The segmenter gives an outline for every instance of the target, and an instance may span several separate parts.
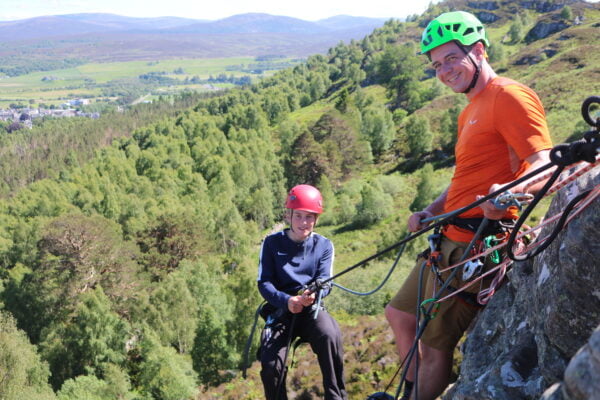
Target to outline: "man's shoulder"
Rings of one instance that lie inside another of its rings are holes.
[[[284,230],[268,234],[264,239],[263,238],[264,243],[271,243],[279,241],[284,240],[286,236]]]
[[[512,79],[504,77],[497,77],[488,88],[488,91],[485,97],[488,101],[493,101],[495,105],[502,108],[502,107],[513,104],[541,104],[539,97],[535,91],[526,85]]]
[[[492,82],[493,86],[498,87],[503,87],[511,85],[523,85],[519,82],[507,77],[498,76]]]
[[[314,242],[315,243],[319,245],[326,246],[331,246],[332,248],[333,244],[332,241],[323,235],[315,232],[311,233],[311,237]]]
[[[530,93],[534,93],[533,89],[522,83],[510,78],[504,77],[496,77],[489,88],[497,92],[512,94],[516,94],[525,92]]]

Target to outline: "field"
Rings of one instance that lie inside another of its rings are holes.
[[[177,59],[154,61],[137,61],[102,63],[91,63],[72,68],[32,73],[15,77],[0,77],[0,108],[6,108],[11,104],[35,104],[39,103],[59,105],[69,99],[78,98],[103,99],[117,99],[125,87],[127,92],[137,90],[140,95],[170,93],[184,89],[203,90],[211,90],[232,86],[231,82],[221,80],[207,85],[207,80],[211,77],[222,77],[234,78],[249,77],[253,80],[272,74],[275,70],[286,68],[302,61],[298,59],[286,58],[269,59],[260,61],[253,57],[233,57],[229,58],[195,59]],[[141,75],[147,75],[146,79],[140,79]]]

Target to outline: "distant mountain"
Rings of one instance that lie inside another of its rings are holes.
[[[45,39],[57,37],[67,37],[93,33],[106,33],[124,31],[153,31],[187,25],[200,22],[197,20],[174,17],[142,18],[125,17],[111,14],[66,14],[68,15],[45,16],[15,21],[8,21],[0,22],[0,40],[7,42],[34,39]]]
[[[247,33],[280,33],[313,34],[327,32],[333,30],[327,27],[319,25],[318,23],[306,21],[296,18],[259,13],[248,13],[233,16],[212,22],[204,23],[198,23],[168,30],[172,32],[214,34]]]
[[[98,61],[102,62],[140,60],[154,60],[178,57],[185,58],[207,58],[241,56],[280,55],[302,57],[324,52],[341,41],[359,40],[384,24],[384,19],[345,16],[337,16],[317,21],[307,21],[295,18],[257,13],[240,14],[215,21],[198,20],[174,17],[136,18],[110,14],[88,13],[38,17],[23,20],[0,22],[0,65],[7,67],[30,65],[32,60],[48,62],[67,59],[75,59],[79,62]]]
[[[330,30],[343,30],[360,27],[367,26],[375,27],[380,26],[388,19],[384,18],[357,17],[345,15],[339,15],[316,21],[318,25],[328,28]]]
[[[92,13],[36,17],[22,20],[0,22],[0,40],[6,42],[36,39],[64,38],[88,34],[106,34],[118,32],[124,35],[130,33],[144,33],[163,34],[176,33],[199,34],[227,34],[270,33],[311,35],[341,31],[346,31],[358,28],[371,30],[383,24],[384,19],[344,16],[338,16],[314,22],[307,21],[296,18],[259,13],[251,13],[236,15],[215,21],[199,20],[174,17],[144,18],[128,17],[110,14]]]
[[[195,19],[169,16],[149,18],[145,18],[129,17],[112,14],[96,13],[83,13],[81,14],[74,14],[62,15],[62,17],[73,20],[101,24],[107,27],[112,27],[116,30],[123,31],[142,29],[143,30],[154,30],[167,29],[202,22],[209,22],[209,20],[199,20]]]
[[[44,16],[24,20],[0,22],[0,40],[6,42],[18,41],[31,39],[46,38],[60,36],[68,36],[107,31],[109,28],[103,25],[91,21],[79,20],[73,20],[63,16]]]

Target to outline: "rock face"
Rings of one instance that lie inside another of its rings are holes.
[[[566,5],[576,3],[576,1],[563,1],[559,2],[551,1],[530,0],[530,1],[520,1],[520,7],[528,9],[534,10],[541,13],[545,13],[561,9]]]
[[[484,11],[476,12],[476,16],[480,19],[480,21],[485,24],[490,24],[500,19],[500,17],[493,13]]]
[[[499,5],[497,1],[479,1],[475,2],[470,0],[467,4],[467,6],[475,9],[494,10],[498,9]]]
[[[459,379],[442,399],[463,400],[485,399],[504,400],[533,399],[558,400],[600,399],[600,275],[598,271],[600,248],[600,199],[592,203],[564,229],[550,246],[533,260],[514,264],[509,274],[509,281],[495,295],[476,320],[463,348],[464,355]],[[552,202],[548,216],[558,214],[575,194],[600,183],[600,166],[576,181],[573,185],[558,192]],[[540,235],[544,237],[550,232],[547,226]]]
[[[524,40],[528,43],[541,39],[545,38],[552,34],[563,30],[571,26],[563,21],[554,21],[548,22],[540,21],[529,31]]]

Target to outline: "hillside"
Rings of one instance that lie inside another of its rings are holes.
[[[599,92],[600,6],[579,1],[485,1],[447,0],[406,22],[390,20],[361,39],[342,43],[253,85],[194,100],[194,106],[168,111],[163,118],[144,125],[132,117],[132,130],[100,141],[88,142],[82,133],[73,140],[58,129],[2,137],[0,156],[4,182],[12,178],[9,167],[40,171],[40,165],[51,165],[57,175],[50,177],[29,174],[11,195],[0,199],[0,325],[3,368],[16,372],[0,383],[0,392],[8,399],[247,399],[262,399],[257,363],[252,364],[247,381],[241,378],[242,354],[259,300],[255,280],[259,245],[264,234],[280,225],[281,206],[287,187],[302,182],[318,185],[327,202],[317,230],[335,242],[337,272],[395,243],[406,234],[406,217],[438,195],[451,178],[456,117],[465,100],[436,82],[425,58],[417,55],[416,43],[423,27],[431,17],[449,9],[467,9],[489,22],[490,58],[496,70],[535,88],[545,105],[554,141],[580,137],[585,129],[578,114],[582,99]],[[343,327],[348,387],[354,400],[386,388],[397,369],[392,340],[381,310],[403,280],[424,243],[422,239],[408,246],[389,282],[373,296],[356,297],[335,289],[326,303]],[[313,356],[305,345],[299,347],[289,386],[295,399],[319,398],[320,386]],[[395,254],[389,254],[337,279],[338,283],[357,290],[371,290],[386,276]],[[546,202],[530,220],[533,225],[544,215]],[[171,99],[165,98],[159,107],[168,108]]]

